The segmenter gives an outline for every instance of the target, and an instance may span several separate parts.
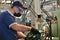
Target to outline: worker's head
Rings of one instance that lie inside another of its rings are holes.
[[[22,12],[24,8],[22,4],[18,1],[16,1],[12,4],[11,8],[13,8],[14,14],[14,16],[18,16],[17,17],[21,16],[21,12]]]

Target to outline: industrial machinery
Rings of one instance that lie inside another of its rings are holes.
[[[57,37],[58,35],[58,27],[57,18],[55,12],[56,14],[56,8],[57,10],[56,5],[57,7],[56,2],[57,1],[53,1],[49,0],[51,1],[40,0],[40,7],[41,11],[40,9],[41,13],[39,16],[35,11],[33,5],[34,5],[33,2],[35,0],[24,0],[22,1],[25,6],[27,9],[24,10],[22,15],[21,18],[22,19],[21,23],[28,26],[30,26],[35,27],[35,23],[38,21],[40,24],[39,25],[39,29],[38,29],[41,34],[35,34],[31,32],[28,32],[27,35],[27,40],[52,40],[52,36],[51,25],[53,23],[57,23]],[[24,23],[22,23],[22,22],[23,22]]]

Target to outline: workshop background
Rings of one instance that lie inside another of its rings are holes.
[[[55,11],[57,11],[55,12],[57,17],[57,20],[58,20],[58,24],[53,24],[51,26],[52,29],[51,30],[52,31],[52,37],[53,37],[53,40],[60,40],[60,0],[53,0],[54,1],[56,2],[57,5],[56,5],[56,10]],[[29,18],[29,16],[27,17],[27,20],[31,20],[31,19],[35,18],[36,14],[34,14],[36,12],[38,14],[43,12],[41,12],[41,9],[39,5],[41,5],[40,3],[41,3],[40,1],[42,1],[42,0],[34,0],[33,4],[31,5],[32,7],[35,10],[29,9],[33,11],[35,11],[35,12],[32,12],[33,14],[32,16],[34,18],[28,19]],[[0,12],[2,12],[8,10],[13,2],[16,1],[16,0],[0,0]],[[28,3],[23,5],[25,5],[25,7],[28,7],[29,4],[28,4],[31,0],[30,1],[27,0],[17,0],[20,1],[23,4],[22,2],[26,1]],[[32,20],[32,23],[33,25],[32,26],[37,26],[37,25],[34,25],[38,23],[39,24],[38,22],[36,22],[37,17],[34,21]],[[50,1],[50,0],[43,0],[43,1]],[[25,20],[23,20],[24,22],[22,24],[25,24]],[[23,17],[23,19],[25,18]],[[36,27],[37,29],[39,29]],[[37,4],[39,4],[37,5]],[[34,23],[36,23],[34,24]],[[52,1],[52,0],[51,0]],[[27,5],[27,6],[26,6]],[[28,15],[28,14],[27,14]],[[30,22],[30,21],[29,21]]]

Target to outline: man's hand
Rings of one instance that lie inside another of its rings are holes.
[[[40,34],[40,33],[37,29],[33,28],[32,27],[31,32],[35,34]]]

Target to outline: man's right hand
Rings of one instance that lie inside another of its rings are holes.
[[[37,29],[33,28],[32,27],[31,32],[35,34],[40,34],[40,33]]]

